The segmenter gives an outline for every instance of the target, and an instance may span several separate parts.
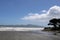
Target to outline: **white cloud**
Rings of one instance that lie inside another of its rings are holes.
[[[50,8],[47,13],[48,13],[49,16],[55,17],[59,17],[60,15],[60,6],[54,6]]]
[[[41,12],[48,12],[46,10],[42,10]]]
[[[59,18],[60,16],[60,6],[52,6],[48,11],[44,10],[41,11],[46,13],[40,13],[42,14],[36,13],[32,14],[34,13],[29,13],[28,15],[23,17],[24,18],[20,18],[23,20],[36,21],[45,22],[55,17]]]

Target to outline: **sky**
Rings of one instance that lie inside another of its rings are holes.
[[[0,25],[15,25],[28,24],[32,24],[37,25],[46,26],[48,24],[49,20],[55,17],[59,18],[60,16],[60,0],[0,0]]]

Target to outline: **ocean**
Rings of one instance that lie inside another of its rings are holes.
[[[43,30],[45,28],[41,28],[29,27],[0,27],[0,31],[34,31],[39,30]]]

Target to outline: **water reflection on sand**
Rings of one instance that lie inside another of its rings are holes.
[[[0,31],[0,40],[60,40],[60,36],[58,35],[53,35],[53,33],[52,32],[48,32],[36,31]]]

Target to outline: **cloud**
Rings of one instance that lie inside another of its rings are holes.
[[[46,10],[42,10],[41,12],[48,12]]]
[[[50,8],[47,13],[48,13],[48,16],[57,17],[59,18],[60,14],[60,6],[54,6]]]
[[[42,13],[30,13],[26,16],[25,16],[22,18],[20,19],[25,20],[34,21],[45,22],[55,17],[55,18],[59,18],[60,16],[60,6],[55,6],[57,5],[51,7],[51,9],[50,7],[48,11],[44,10],[42,10]],[[43,14],[43,12],[44,12],[44,13]]]

